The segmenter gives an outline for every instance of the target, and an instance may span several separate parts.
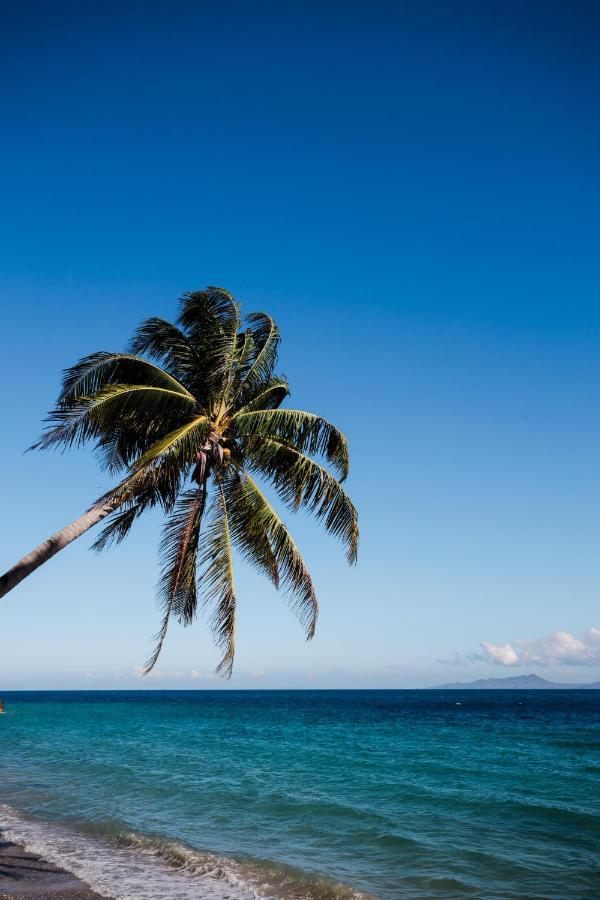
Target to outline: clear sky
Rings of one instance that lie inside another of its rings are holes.
[[[214,283],[231,289],[247,310],[266,310],[278,320],[283,334],[280,369],[291,379],[294,405],[319,412],[339,424],[349,437],[353,466],[348,486],[362,516],[359,566],[348,570],[340,548],[308,519],[294,516],[291,525],[312,569],[323,608],[317,638],[307,645],[296,622],[272,588],[241,566],[238,577],[240,604],[237,665],[230,687],[409,687],[532,671],[568,682],[600,679],[600,481],[600,62],[600,7],[593,3],[368,2],[56,3],[4,4],[0,34],[0,91],[2,98],[0,280],[2,307],[2,438],[0,446],[2,569],[82,511],[108,485],[89,452],[25,454],[57,392],[61,369],[94,349],[122,349],[138,320],[150,315],[174,316],[180,293]],[[202,620],[191,630],[173,627],[155,678],[140,681],[135,671],[145,660],[160,618],[154,602],[160,517],[151,515],[122,546],[99,556],[88,551],[90,535],[58,555],[0,603],[0,687],[220,687],[211,674],[218,659]]]

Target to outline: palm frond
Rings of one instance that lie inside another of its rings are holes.
[[[115,439],[117,435],[122,436],[125,430],[140,433],[145,436],[149,434],[163,434],[188,415],[190,408],[194,408],[195,402],[191,395],[176,390],[155,385],[117,383],[104,386],[93,395],[80,397],[57,407],[47,418],[49,425],[44,434],[30,449],[46,449],[51,446],[66,448],[84,443],[90,439],[101,438],[101,446]]]
[[[356,562],[359,535],[357,511],[338,480],[319,463],[278,439],[264,438],[256,441],[249,440],[246,445],[246,453],[249,464],[272,483],[283,501],[294,510],[304,507],[315,515],[318,520],[322,519],[328,532],[342,540],[346,546],[348,562]]]
[[[110,384],[124,383],[152,385],[178,390],[182,393],[189,394],[187,388],[176,378],[160,367],[141,357],[128,353],[113,353],[102,351],[85,356],[73,366],[64,371],[61,391],[56,405],[63,405],[84,396],[93,396],[102,388]]]
[[[240,478],[238,483],[231,486],[231,508],[246,509],[245,517],[253,522],[253,533],[266,534],[277,564],[281,588],[287,597],[291,607],[305,628],[307,640],[314,636],[318,614],[318,602],[310,574],[296,545],[283,522],[251,476],[245,471],[239,471]]]
[[[256,391],[270,379],[277,360],[277,353],[280,337],[278,327],[271,317],[263,313],[251,313],[245,318],[250,324],[255,351],[253,360],[234,393],[233,404],[238,400],[243,403],[245,399],[251,397]]]
[[[204,290],[185,293],[181,299],[181,306],[178,322],[190,336],[200,346],[205,346],[219,329],[228,328],[234,325],[236,332],[239,328],[240,316],[240,308],[230,293],[222,288],[210,286]]]
[[[122,426],[113,429],[110,433],[99,436],[96,442],[95,450],[100,467],[111,475],[115,475],[127,467],[132,459],[137,458],[144,449],[139,439],[140,435]]]
[[[162,569],[158,590],[158,596],[163,609],[163,617],[159,631],[156,636],[156,644],[153,652],[145,666],[145,675],[151,671],[159,657],[167,632],[171,616],[175,613],[186,625],[193,620],[197,604],[196,569],[197,551],[201,522],[206,496],[206,486],[202,485],[197,490],[184,492],[164,528],[160,549],[160,556],[162,560]]]
[[[136,519],[147,509],[158,506],[166,513],[170,513],[176,502],[186,471],[178,466],[171,465],[169,461],[160,460],[143,469],[130,474],[119,484],[107,492],[95,502],[94,506],[107,502],[113,505],[115,511],[109,516],[92,549],[100,551],[114,543],[118,543],[126,537]]]
[[[191,341],[175,324],[158,317],[152,317],[143,321],[138,327],[130,343],[131,352],[137,354],[146,354],[159,363],[192,393],[198,389],[204,367],[204,362]]]
[[[133,471],[145,468],[148,464],[162,458],[168,458],[181,465],[191,465],[195,460],[196,455],[204,443],[210,431],[210,421],[207,416],[201,415],[182,425],[151,446],[132,466]]]
[[[141,514],[142,510],[137,504],[133,504],[128,508],[116,511],[109,516],[98,537],[91,546],[91,549],[100,552],[113,544],[118,544],[127,537],[133,525],[136,518]]]
[[[282,377],[272,377],[263,384],[258,387],[256,393],[252,396],[248,394],[243,402],[243,406],[237,408],[236,412],[247,412],[278,408],[285,398],[289,393],[289,385],[286,379]],[[240,396],[239,401],[243,400]]]
[[[255,354],[255,347],[253,335],[251,329],[248,328],[241,332],[238,332],[236,342],[236,349],[234,363],[235,373],[232,382],[237,388],[252,364],[252,361]]]
[[[338,472],[342,481],[348,475],[349,459],[347,442],[343,434],[334,426],[326,420],[314,414],[298,410],[276,409],[274,410],[240,411],[231,418],[238,436],[258,439],[271,438],[278,438],[293,446],[301,453],[319,454],[325,457]]]
[[[217,645],[223,651],[223,656],[217,667],[217,672],[225,677],[231,677],[235,651],[236,602],[234,583],[233,556],[232,539],[227,504],[221,483],[217,481],[215,497],[211,505],[211,516],[200,559],[201,573],[199,579],[203,601],[207,605],[213,605],[211,624]]]
[[[224,399],[232,383],[234,375],[234,365],[240,321],[240,305],[236,303],[231,294],[222,288],[208,287],[206,290],[187,294],[182,298],[181,310],[178,321],[195,347],[199,356],[206,361],[201,375],[205,394],[198,398],[205,409],[210,399],[219,405]]]
[[[279,589],[279,567],[267,533],[261,522],[255,515],[255,505],[240,477],[238,471],[231,469],[221,483],[227,506],[231,533],[234,544],[246,560],[256,567]]]

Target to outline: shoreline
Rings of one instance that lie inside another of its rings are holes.
[[[31,900],[43,900],[47,898],[54,900],[102,900],[103,895],[97,893],[88,885],[70,872],[49,862],[40,855],[27,851],[24,846],[8,841],[0,830],[0,900],[20,900],[25,897]]]

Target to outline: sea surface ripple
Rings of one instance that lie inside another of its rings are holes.
[[[6,837],[19,841],[79,875],[101,893],[114,898],[196,898],[242,900],[261,897],[324,900],[427,898],[591,898],[600,896],[600,691],[228,691],[36,692],[6,693],[7,714],[0,718],[0,828]]]

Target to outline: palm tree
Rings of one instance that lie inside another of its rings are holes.
[[[156,664],[172,616],[187,626],[194,620],[199,603],[212,609],[211,626],[223,656],[216,671],[229,678],[234,660],[236,607],[233,548],[284,591],[311,639],[315,630],[319,606],[310,574],[287,528],[256,480],[263,477],[292,511],[304,507],[322,521],[329,532],[344,542],[349,563],[356,560],[358,536],[357,512],[341,485],[349,470],[347,441],[339,430],[316,414],[280,407],[290,390],[285,379],[274,374],[280,337],[276,323],[265,313],[250,313],[242,324],[240,306],[225,289],[211,287],[184,295],[177,324],[150,317],[139,326],[126,353],[98,352],[84,358],[65,372],[58,401],[48,418],[48,428],[33,448],[63,448],[93,442],[101,466],[111,474],[123,473],[122,481],[98,499],[88,511],[32,551],[0,578],[0,597],[7,593],[38,567],[98,522],[108,519],[93,546],[99,550],[126,537],[134,522],[147,509],[158,506],[167,514],[160,549],[161,571],[158,591],[163,613],[154,651],[146,665],[147,672]]]

